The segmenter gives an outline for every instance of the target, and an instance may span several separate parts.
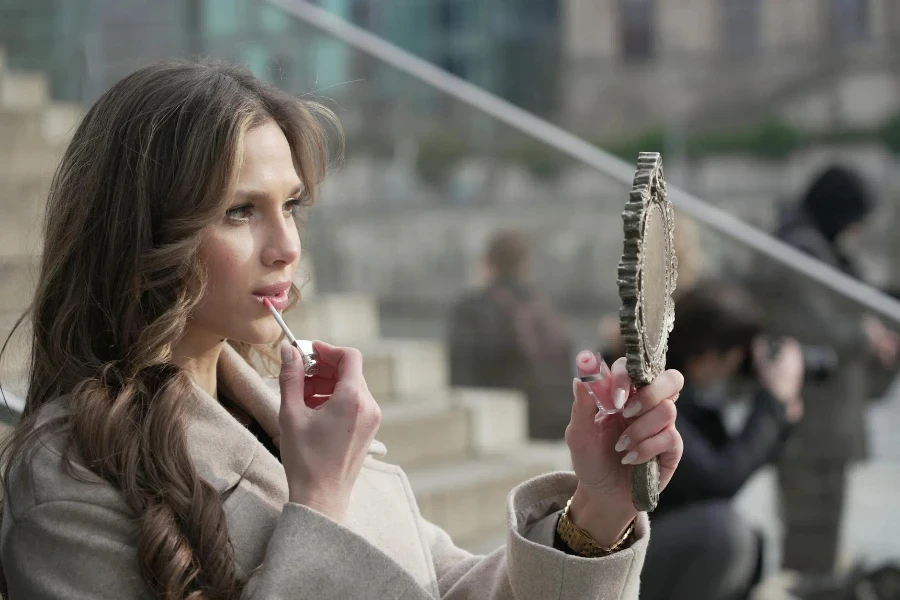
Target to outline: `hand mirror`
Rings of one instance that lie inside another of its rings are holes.
[[[674,323],[674,303],[672,297],[677,277],[677,260],[674,247],[674,212],[667,198],[661,158],[659,153],[640,153],[631,191],[623,213],[624,229],[624,250],[618,269],[618,285],[622,306],[620,312],[620,329],[625,346],[627,370],[636,388],[640,388],[648,384],[664,370],[668,338]],[[659,462],[655,459],[632,467],[632,500],[636,510],[649,512],[656,508],[659,495]]]

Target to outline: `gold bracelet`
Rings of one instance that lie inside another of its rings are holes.
[[[622,549],[631,535],[636,525],[636,517],[631,522],[621,537],[612,546],[606,547],[600,545],[586,532],[573,523],[569,516],[572,499],[570,498],[558,522],[557,531],[562,539],[573,551],[582,556],[592,558],[607,556]]]

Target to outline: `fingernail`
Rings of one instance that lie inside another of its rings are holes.
[[[614,405],[617,410],[621,409],[624,405],[626,401],[627,397],[627,390],[620,388],[615,391],[614,398]]]
[[[633,401],[626,407],[622,414],[626,418],[630,418],[635,416],[641,412],[641,404],[637,401]]]
[[[628,454],[622,459],[621,464],[626,465],[634,463],[637,459],[637,452],[633,451]]]
[[[289,342],[283,341],[280,347],[280,351],[282,364],[286,365],[291,363],[293,359],[293,349]]]
[[[630,438],[626,435],[622,435],[615,447],[615,451],[620,452],[625,450],[630,447],[631,443]]]
[[[572,388],[573,392],[573,396],[577,395],[577,388],[579,381],[580,380],[576,377],[577,378],[573,378],[573,384]]]

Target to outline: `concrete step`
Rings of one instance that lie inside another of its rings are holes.
[[[54,103],[45,105],[37,105],[29,109],[16,109],[0,107],[0,135],[5,142],[7,148],[12,144],[17,144],[30,141],[42,141],[54,147],[58,147],[65,144],[70,140],[82,117],[83,109],[80,105],[68,103]]]
[[[384,339],[368,341],[357,345],[364,355],[364,373],[370,390],[377,401],[384,402],[419,399],[424,400],[448,387],[448,376],[445,351],[441,343],[428,340]]]
[[[0,73],[0,107],[6,109],[27,111],[32,110],[36,107],[45,105],[49,103],[48,83],[46,77],[39,73],[24,73],[4,71]]]
[[[62,157],[64,148],[54,146],[45,141],[35,140],[36,141],[18,144],[14,147],[6,147],[0,144],[0,180],[31,179],[43,177],[52,177]]]
[[[477,455],[504,453],[528,444],[528,421],[527,400],[522,393],[514,390],[467,388],[452,388],[450,393],[453,406],[465,410],[469,417],[470,426],[469,435],[471,451]]]
[[[50,177],[0,179],[0,208],[3,212],[3,217],[0,221],[0,260],[4,257],[40,252],[42,221],[50,185]]]
[[[36,288],[36,281],[39,268],[39,257],[32,255],[9,255],[0,257],[0,314],[21,314],[30,303]]]
[[[377,302],[373,296],[347,293],[322,295],[301,301],[295,308],[284,315],[287,324],[298,338],[323,340],[331,344],[343,346],[356,346],[361,343],[370,342],[379,338],[379,323]]]
[[[568,455],[564,443],[556,444],[533,444],[510,453],[457,462],[451,465],[408,470],[407,474],[423,516],[444,529],[456,540],[466,544],[496,536],[506,530],[506,499],[511,489],[525,480],[544,473],[569,468]]]
[[[36,211],[30,215],[23,210],[17,211],[12,209],[8,212],[16,218],[11,217],[7,220],[0,221],[0,262],[7,257],[40,253],[42,246],[42,215]],[[0,210],[6,209],[0,202]]]
[[[468,459],[473,456],[471,433],[473,417],[464,408],[452,406],[451,397],[447,396],[433,398],[430,402],[392,404],[382,404],[382,423],[376,438],[385,444],[388,450],[385,460],[407,469]]]
[[[82,105],[71,103],[54,102],[45,108],[42,115],[41,126],[41,134],[43,139],[54,145],[66,144],[71,138],[80,123],[85,111]]]
[[[526,399],[517,393],[500,390],[461,390],[451,389],[416,402],[381,403],[382,413],[382,424],[377,436],[388,448],[387,461],[408,468],[440,465],[479,456],[506,453],[528,445]]]

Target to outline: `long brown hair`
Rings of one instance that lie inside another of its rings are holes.
[[[54,177],[46,209],[39,282],[30,312],[33,334],[24,416],[0,450],[5,483],[15,462],[50,423],[36,427],[37,413],[47,403],[66,395],[70,409],[63,425],[71,436],[63,460],[72,474],[72,450],[89,470],[118,488],[134,513],[140,570],[147,587],[164,599],[237,599],[244,584],[238,578],[221,499],[213,487],[199,477],[187,454],[182,408],[193,393],[189,377],[172,362],[173,349],[204,289],[204,268],[196,256],[203,228],[221,218],[227,191],[234,181],[241,159],[242,138],[248,129],[271,120],[283,130],[310,202],[329,162],[328,139],[341,131],[333,114],[318,104],[298,99],[255,78],[248,70],[230,65],[181,61],[157,63],[135,72],[114,85],[90,109],[78,127]],[[248,359],[251,348],[235,344]],[[295,302],[300,292],[293,286],[290,294]]]

